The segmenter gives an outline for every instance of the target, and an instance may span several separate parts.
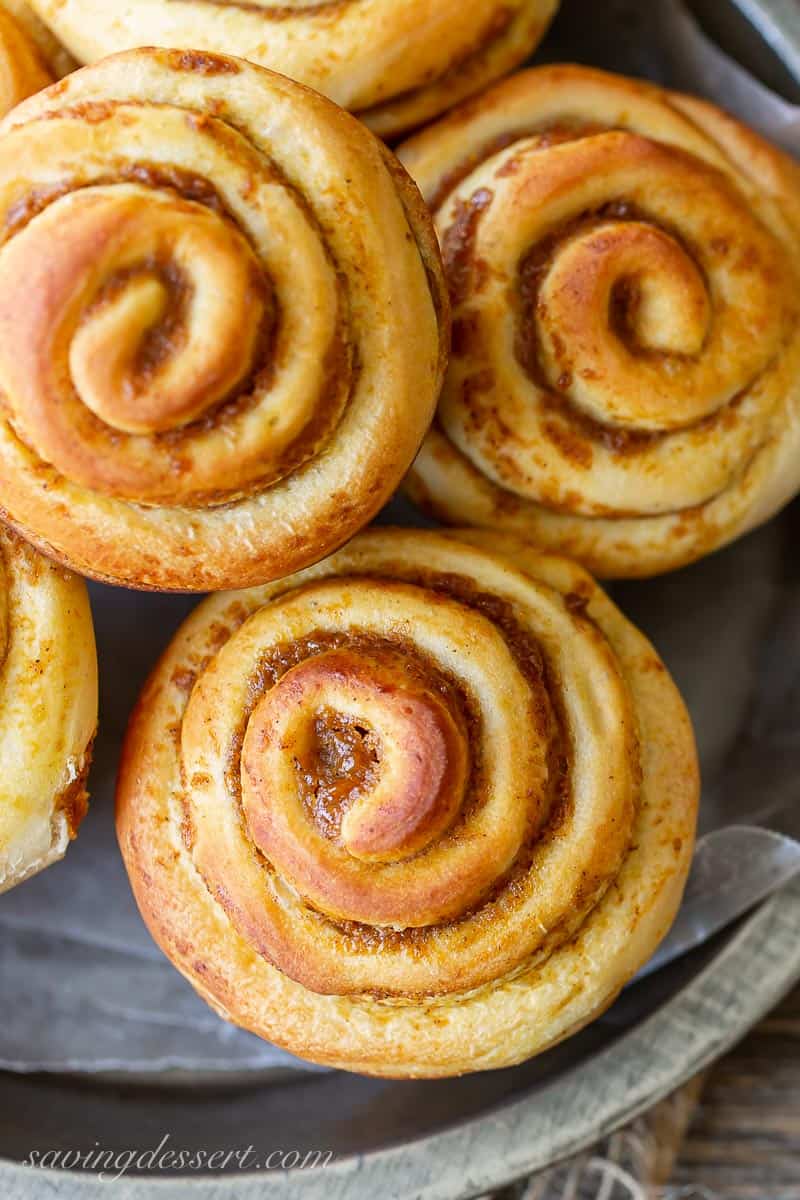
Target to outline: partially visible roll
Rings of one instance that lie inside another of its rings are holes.
[[[57,80],[75,70],[78,64],[62,43],[58,39],[47,24],[37,16],[28,0],[0,0],[0,9],[4,10],[13,17],[18,27],[26,33],[30,43],[35,46],[39,57],[52,77]]]
[[[113,52],[148,45],[224,52],[246,58],[309,85],[354,112],[376,132],[384,136],[395,135],[422,124],[523,62],[533,52],[556,10],[557,0],[285,0],[280,4],[268,0],[148,0],[31,0],[32,4],[82,62],[92,62]]]
[[[800,489],[800,170],[789,158],[719,110],[699,100],[583,67],[551,66],[520,73],[471,101],[399,149],[435,214],[454,310],[453,351],[435,425],[410,477],[411,495],[443,521],[521,532],[541,546],[575,556],[601,576],[645,576],[679,567],[723,545],[770,517]]]
[[[193,51],[138,50],[89,66],[20,105],[0,124],[0,509],[24,535],[80,573],[131,587],[200,591],[255,584],[291,573],[330,552],[365,524],[398,486],[429,428],[444,371],[449,340],[449,311],[436,236],[418,191],[390,152],[353,117],[303,86],[241,60]]]
[[[27,7],[18,0],[0,0],[0,116],[4,115],[22,100],[53,82],[54,76],[40,48],[23,19],[26,9],[29,20],[40,24]]]
[[[91,748],[97,721],[97,669],[93,625],[84,581],[54,565],[12,532],[0,526],[0,891],[5,891],[63,856],[71,838],[75,837],[87,806],[86,781],[91,759]]]
[[[609,1005],[666,933],[678,907],[692,852],[698,796],[697,758],[688,715],[661,659],[583,570],[565,559],[540,555],[512,536],[374,529],[360,535],[336,555],[283,583],[207,599],[181,628],[142,692],[127,733],[118,781],[116,827],[138,905],[157,943],[207,1000],[227,1018],[312,1061],[376,1075],[434,1077],[505,1066],[524,1060],[578,1029]]]

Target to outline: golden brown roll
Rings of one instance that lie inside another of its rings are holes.
[[[0,3],[0,117],[6,113],[24,98],[53,82],[53,78],[36,44],[23,26],[14,16],[11,9]]]
[[[645,576],[678,567],[723,545],[773,515],[800,488],[800,173],[793,162],[725,114],[699,100],[587,68],[556,66],[527,71],[496,86],[401,148],[400,155],[435,212],[454,309],[453,354],[436,421],[411,478],[411,495],[444,521],[515,531],[579,559],[600,576]]]
[[[430,421],[445,367],[448,309],[435,233],[418,193],[390,153],[357,120],[306,88],[239,60],[195,52],[139,50],[88,67],[19,106],[0,127],[0,505],[13,524],[45,550],[83,573],[133,587],[197,590],[249,585],[280,577],[324,556],[363,526],[393,491],[414,458]]]
[[[85,786],[97,718],[97,670],[93,626],[85,583],[53,564],[15,534],[0,525],[0,893],[62,857],[86,811],[87,795]]]
[[[557,0],[285,0],[279,5],[270,0],[139,0],[134,4],[120,0],[32,0],[34,8],[83,62],[92,62],[114,51],[152,45],[226,52],[246,58],[303,82],[350,109],[381,135],[396,134],[423,123],[523,62],[541,39],[557,7]]]
[[[39,65],[47,68],[48,77],[46,83],[50,83],[54,79],[58,79],[75,70],[78,64],[67,49],[63,46],[54,33],[32,9],[28,0],[0,0],[0,9],[12,17],[14,25],[23,32],[29,45],[35,48]],[[32,91],[43,87],[44,83],[36,83],[33,88],[18,96],[18,100],[31,95]],[[19,59],[24,60],[26,56],[25,52],[18,52]]]
[[[117,794],[117,832],[138,903],[154,938],[203,996],[225,1017],[312,1061],[380,1076],[442,1076],[518,1063],[571,1033],[605,1008],[653,950],[673,920],[691,858],[699,777],[691,726],[679,695],[658,655],[581,568],[509,536],[372,529],[314,568],[274,585],[206,599],[179,631],[142,693],[126,736]]]

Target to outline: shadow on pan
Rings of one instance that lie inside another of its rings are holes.
[[[63,1150],[89,1155],[100,1148],[117,1156],[134,1147],[138,1152],[157,1148],[166,1134],[171,1148],[190,1151],[235,1150],[251,1145],[263,1155],[282,1146],[304,1152],[332,1150],[337,1160],[411,1142],[492,1112],[504,1104],[538,1090],[605,1049],[684,988],[715,955],[729,933],[678,963],[674,969],[644,981],[626,993],[608,1014],[571,1040],[520,1067],[441,1081],[377,1081],[338,1072],[301,1076],[280,1082],[206,1085],[195,1081],[145,1086],[99,1082],[86,1077],[18,1076],[0,1073],[0,1157],[23,1162],[30,1153]]]

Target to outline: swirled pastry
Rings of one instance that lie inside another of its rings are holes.
[[[453,353],[436,423],[412,474],[411,494],[444,521],[520,531],[544,547],[569,553],[603,576],[644,576],[675,568],[718,548],[773,515],[800,488],[800,174],[794,163],[730,117],[699,100],[586,68],[557,66],[528,71],[506,81],[406,144],[399,152],[435,212],[454,309]]]
[[[392,135],[419,125],[524,62],[542,37],[557,6],[557,0],[284,0],[278,4],[271,0],[138,0],[134,5],[123,0],[31,0],[35,8],[82,62],[92,62],[114,51],[149,45],[228,52],[269,67],[316,89],[357,114],[380,135]]]
[[[208,599],[186,621],[143,691],[127,733],[118,787],[116,827],[139,907],[157,942],[206,999],[224,1016],[310,1060],[382,1076],[440,1076],[518,1063],[579,1028],[608,1005],[667,931],[678,905],[692,852],[698,781],[692,730],[681,699],[658,656],[579,566],[534,552],[518,538],[475,532],[450,537],[433,532],[370,530],[334,556],[283,583]]]
[[[97,716],[97,670],[92,620],[84,582],[55,566],[15,534],[0,525],[0,893],[62,857],[86,812],[86,783]]]
[[[365,524],[398,484],[416,454],[435,408],[448,342],[447,302],[433,227],[415,188],[390,154],[357,120],[307,89],[242,61],[196,52],[143,50],[120,55],[77,73],[15,109],[0,130],[0,505],[20,531],[80,572],[134,587],[198,590],[247,585],[284,575],[325,555]]]

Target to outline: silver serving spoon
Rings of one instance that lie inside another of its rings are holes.
[[[800,874],[800,842],[782,834],[754,826],[734,825],[710,832],[698,841],[682,904],[672,928],[653,956],[637,974],[634,981],[644,978],[697,947]]]

